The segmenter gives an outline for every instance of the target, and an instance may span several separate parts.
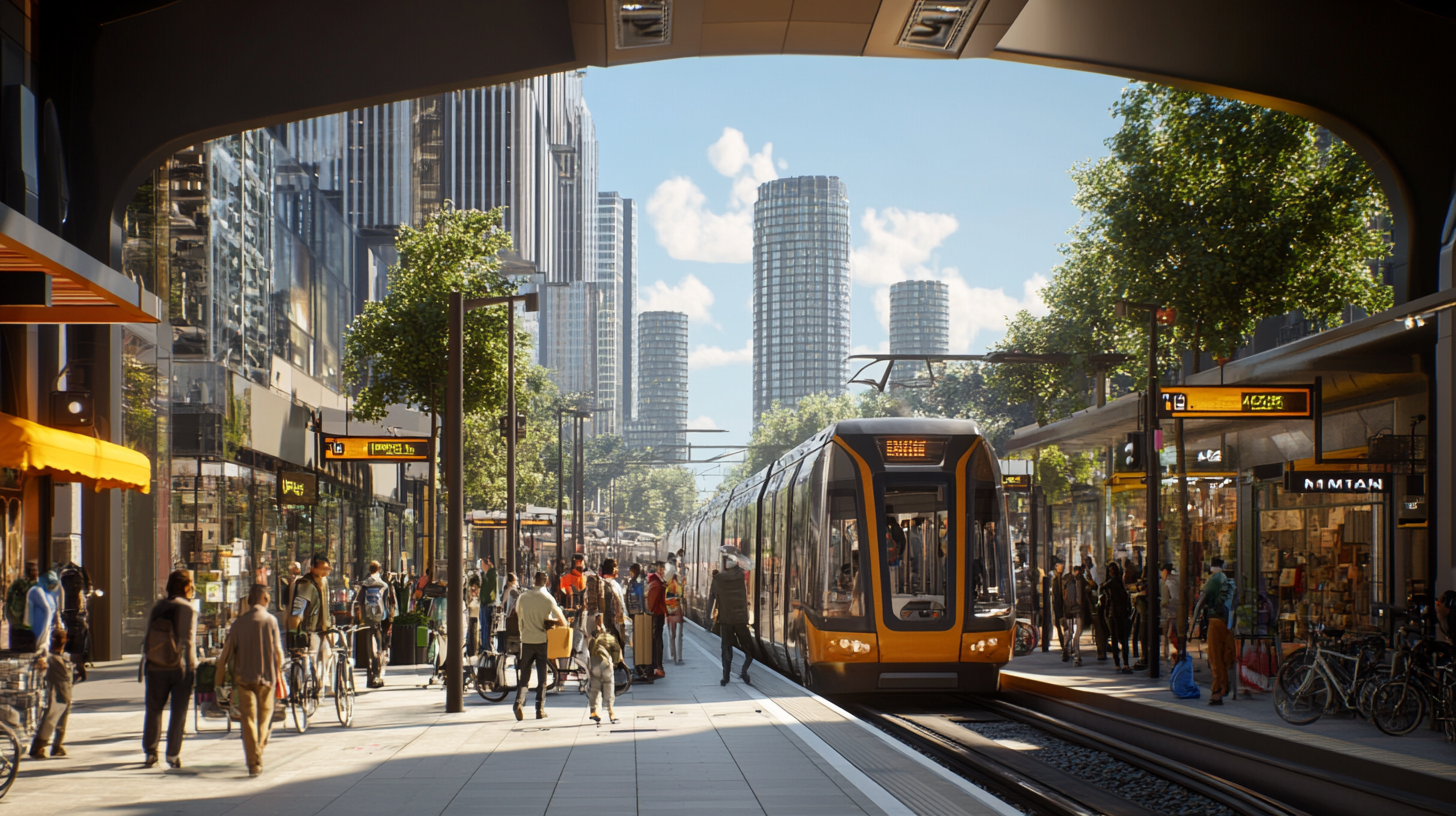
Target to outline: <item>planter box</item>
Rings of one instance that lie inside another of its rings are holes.
[[[421,634],[427,635],[428,631],[426,627],[394,625],[393,629],[390,647],[390,665],[418,665],[427,663],[427,648],[423,646],[416,646]]]

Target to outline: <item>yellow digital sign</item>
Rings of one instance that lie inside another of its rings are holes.
[[[1168,386],[1160,389],[1159,416],[1163,418],[1311,418],[1313,407],[1312,389],[1308,386]]]
[[[1031,487],[1031,476],[1024,474],[1003,474],[1002,479],[1004,489],[1011,490],[1029,490]]]
[[[922,460],[926,457],[927,443],[925,439],[885,439],[884,455],[887,460]]]
[[[880,437],[878,441],[884,462],[892,464],[915,463],[939,463],[944,455],[946,438],[942,437]]]
[[[430,460],[431,447],[429,438],[395,437],[362,437],[324,436],[322,443],[324,461],[418,462]]]
[[[317,504],[317,476],[311,473],[301,472],[279,472],[278,477],[279,505],[312,506]]]

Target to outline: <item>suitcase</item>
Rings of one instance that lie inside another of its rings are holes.
[[[651,614],[634,614],[633,619],[633,631],[632,635],[633,661],[634,665],[644,666],[652,663],[653,648],[652,631],[653,623]]]
[[[573,629],[565,626],[560,626],[547,631],[547,658],[553,660],[571,657],[572,652],[572,641]]]

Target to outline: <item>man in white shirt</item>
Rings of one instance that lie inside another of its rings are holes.
[[[537,571],[534,577],[534,589],[521,593],[515,604],[521,638],[521,652],[518,662],[518,688],[513,710],[518,721],[523,719],[523,708],[532,667],[535,665],[537,680],[536,719],[545,719],[544,702],[547,673],[547,621],[558,620],[561,626],[567,624],[566,616],[548,591],[549,579],[548,573]]]

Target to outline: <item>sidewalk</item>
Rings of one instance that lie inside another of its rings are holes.
[[[508,702],[489,705],[470,691],[465,713],[446,716],[441,688],[422,688],[424,668],[392,669],[385,689],[360,691],[353,729],[338,727],[330,701],[324,700],[306,735],[276,726],[260,778],[247,778],[238,731],[225,735],[222,721],[203,721],[204,734],[188,736],[180,770],[142,768],[140,690],[133,661],[99,667],[77,691],[64,760],[23,760],[16,783],[0,805],[8,814],[250,814],[286,816],[321,814],[510,814],[727,814],[989,814],[1010,812],[978,789],[946,779],[946,773],[906,749],[895,747],[758,665],[752,673],[756,687],[718,685],[717,639],[689,626],[686,666],[669,666],[667,679],[634,688],[616,704],[620,725],[593,725],[575,683],[547,698],[548,720],[527,719],[516,723]]]
[[[1414,771],[1456,782],[1456,745],[1446,743],[1444,735],[1424,725],[1405,737],[1389,737],[1367,721],[1327,716],[1308,726],[1292,726],[1280,718],[1274,709],[1271,693],[1249,692],[1241,686],[1237,698],[1226,696],[1222,707],[1208,706],[1209,675],[1206,662],[1193,657],[1202,694],[1198,699],[1185,700],[1173,697],[1167,681],[1172,662],[1162,662],[1162,678],[1150,681],[1144,672],[1128,675],[1113,673],[1113,661],[1098,662],[1089,637],[1082,643],[1083,667],[1062,662],[1059,648],[1015,658],[1003,672],[1002,689],[1008,691],[1028,691],[1079,701],[1098,707],[1115,707],[1099,697],[1113,698],[1117,711],[1148,720],[1166,720],[1171,716],[1191,730],[1200,722],[1229,726],[1257,735],[1268,744],[1291,748],[1296,759],[1299,746],[1337,753],[1367,762],[1384,764],[1405,772]]]

